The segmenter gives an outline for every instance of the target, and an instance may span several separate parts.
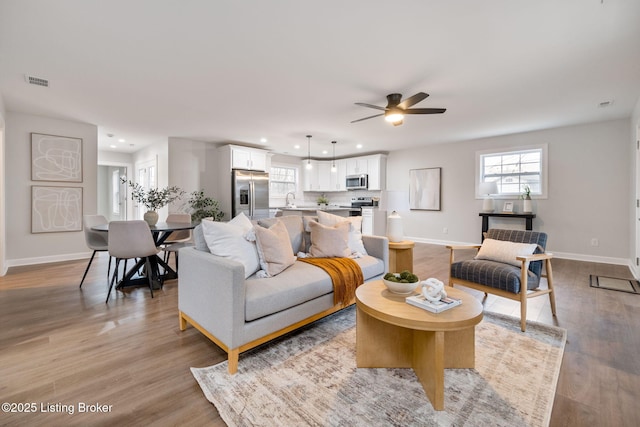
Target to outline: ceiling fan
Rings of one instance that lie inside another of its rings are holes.
[[[402,94],[396,93],[387,95],[387,99],[388,103],[386,107],[382,107],[366,103],[354,103],[357,105],[384,111],[384,113],[382,113],[352,121],[350,123],[354,123],[385,115],[385,121],[391,122],[395,126],[403,124],[403,117],[407,114],[439,114],[443,113],[447,110],[443,108],[415,108],[408,108],[418,103],[430,95],[420,92],[402,101]]]

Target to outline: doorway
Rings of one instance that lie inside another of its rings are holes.
[[[98,165],[98,200],[97,213],[104,216],[109,221],[128,219],[127,187],[126,183],[121,183],[121,178],[127,178],[127,166],[122,166]]]

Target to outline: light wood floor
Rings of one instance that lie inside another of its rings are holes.
[[[221,350],[192,328],[180,333],[177,313],[178,281],[171,281],[151,299],[145,287],[117,294],[105,305],[107,256],[103,253],[98,255],[81,291],[77,287],[87,260],[37,266],[12,268],[5,277],[0,277],[0,402],[36,403],[38,413],[0,413],[0,425],[197,425],[224,426],[215,408],[208,402],[188,369],[212,365],[226,358]],[[530,300],[528,319],[561,326],[568,330],[568,338],[550,426],[640,426],[640,295],[589,288],[589,274],[619,277],[632,277],[626,267],[556,259],[553,263],[557,294],[558,316],[552,319],[547,296]],[[442,246],[417,244],[414,253],[415,272],[422,278],[433,277],[448,280],[448,251]],[[484,301],[485,309],[518,316],[518,303],[490,296]],[[109,413],[77,413],[80,402],[91,405],[111,405]],[[56,412],[55,404],[74,407],[76,413]],[[469,290],[481,300],[482,294]],[[42,414],[42,405],[50,411]]]

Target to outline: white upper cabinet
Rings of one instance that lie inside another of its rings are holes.
[[[246,147],[236,146],[231,146],[231,163],[233,169],[244,169],[260,171],[267,171],[267,152],[264,150],[255,149]]]
[[[338,191],[346,191],[346,176],[353,175],[367,174],[369,182],[369,190],[384,190],[386,187],[386,155],[378,154],[353,158],[341,159],[335,161],[336,167],[336,172],[331,171],[332,160],[324,161],[311,160],[312,167],[311,171],[306,169],[307,159],[302,160],[301,164],[303,179],[303,191],[333,192]]]

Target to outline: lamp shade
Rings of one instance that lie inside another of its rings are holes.
[[[497,184],[494,180],[493,182],[484,182],[480,183],[478,189],[479,195],[485,195],[498,194],[498,188]]]

